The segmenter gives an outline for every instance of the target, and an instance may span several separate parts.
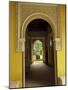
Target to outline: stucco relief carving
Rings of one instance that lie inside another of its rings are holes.
[[[56,38],[55,40],[56,44],[56,50],[61,50],[61,39],[60,38]]]
[[[17,47],[18,45],[17,50],[17,51],[21,51],[24,52],[25,48],[25,39],[20,39],[20,37],[17,41]]]
[[[54,33],[54,39],[55,39],[54,41],[55,41],[56,45],[57,46],[57,43],[56,42],[59,42],[57,41],[57,29],[59,28],[57,27],[57,22],[53,19],[50,17],[50,15],[48,15],[46,13],[43,13],[43,12],[37,12],[37,13],[33,13],[26,17],[26,19],[23,22],[22,24],[20,20],[24,18],[20,18],[20,16],[23,14],[21,13],[21,7],[20,7],[20,3],[18,3],[18,9],[17,10],[18,10],[18,13],[17,14],[18,14],[18,18],[17,18],[17,32],[18,34],[17,34],[17,51],[21,51],[24,52],[25,49],[25,32],[29,23],[31,22],[32,20],[40,18],[40,19],[42,19],[46,21],[50,24]],[[61,42],[60,42],[60,46],[59,46],[60,48],[57,49],[57,47],[56,47],[56,50],[59,50],[61,48]],[[51,16],[52,16],[52,14],[54,14],[54,13],[51,13]],[[57,16],[54,17],[57,18]],[[28,12],[29,13],[29,12]],[[54,16],[54,15],[53,15]],[[56,23],[55,23],[56,22]]]

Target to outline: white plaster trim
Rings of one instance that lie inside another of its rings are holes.
[[[20,3],[18,3],[18,40],[20,37]]]

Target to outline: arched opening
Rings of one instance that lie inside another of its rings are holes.
[[[43,63],[43,52],[44,54],[43,49],[43,45],[42,41],[38,39],[39,40],[35,40],[32,46],[32,58],[31,59],[33,64],[39,63]]]
[[[50,86],[55,85],[55,75],[54,68],[55,70],[54,59],[54,41],[53,43],[54,39],[54,33],[49,23],[46,21],[42,19],[35,19],[33,20],[28,24],[25,35],[25,87],[44,86]],[[38,63],[41,62],[43,63]]]

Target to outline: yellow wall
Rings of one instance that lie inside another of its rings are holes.
[[[62,45],[61,50],[57,52],[57,62],[58,68],[57,66],[58,70],[58,77],[61,77],[59,78],[63,77],[64,79],[65,75],[65,6],[63,6],[61,5],[59,9],[60,9],[60,21],[59,19],[60,23],[60,27],[61,35],[62,40],[61,38]]]
[[[16,51],[16,3],[15,2],[10,2],[10,12],[9,13],[10,15],[9,16],[10,16],[10,31],[9,31],[10,32],[10,81],[20,81],[21,82],[22,81],[22,53],[21,52],[18,52]],[[20,86],[22,86],[20,85]],[[21,83],[20,83],[21,84]]]

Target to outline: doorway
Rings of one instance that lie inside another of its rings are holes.
[[[26,46],[25,51],[25,87],[31,87],[46,86],[54,86],[55,84],[55,77],[54,66],[55,68],[54,61],[54,41],[53,43],[54,39],[54,34],[52,29],[48,22],[42,19],[36,19],[32,21],[28,24],[26,32],[26,35],[25,48]]]
[[[44,53],[45,55],[44,49],[45,51],[44,42],[44,38],[38,37],[32,37],[31,42],[31,55],[32,53],[31,58],[32,64],[41,63],[43,63],[43,60],[45,59],[44,55],[45,57]]]

